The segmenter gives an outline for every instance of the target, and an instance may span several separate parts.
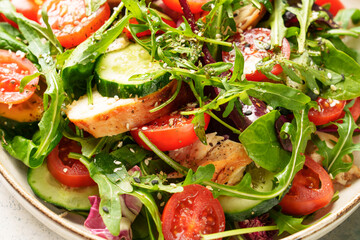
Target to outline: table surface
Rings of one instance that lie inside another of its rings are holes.
[[[0,227],[0,239],[15,240],[21,239],[24,240],[62,240],[64,239],[52,231],[36,219],[21,206],[14,197],[10,195],[0,181]],[[354,214],[338,227],[334,230],[322,238],[321,240],[358,240],[360,235],[360,207]]]

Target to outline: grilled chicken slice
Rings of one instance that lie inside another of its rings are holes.
[[[234,19],[236,24],[237,30],[240,33],[244,31],[250,27],[254,27],[262,18],[265,14],[266,13],[266,9],[262,3],[261,5],[261,9],[259,9],[253,6],[253,4],[249,4],[247,5],[236,10],[235,9],[234,15]]]
[[[192,99],[187,88],[183,87],[175,100],[165,107],[158,111],[151,113],[149,111],[169,99],[174,93],[177,87],[177,82],[175,80],[156,92],[140,98],[132,98],[124,99],[104,97],[100,95],[97,91],[93,92],[93,104],[89,105],[87,96],[82,96],[79,100],[75,101],[67,107],[65,111],[70,121],[80,128],[88,132],[97,138],[100,137],[116,135],[130,130],[134,128],[139,127],[145,124],[171,112]]]
[[[42,98],[38,95],[37,94],[33,94],[31,98],[24,102],[19,104],[14,104],[10,105],[2,103],[0,103],[0,116],[17,121],[18,122],[33,122],[40,121],[41,118],[44,111]]]
[[[215,167],[215,172],[212,180],[220,184],[234,185],[240,181],[247,165],[251,163],[252,161],[247,154],[245,149],[242,144],[230,140],[226,140],[221,136],[217,136],[215,132],[207,135],[207,139],[208,145],[205,145],[198,140],[193,144],[183,148],[169,152],[169,156],[184,166],[192,169],[195,171],[200,166],[204,166],[212,163]]]

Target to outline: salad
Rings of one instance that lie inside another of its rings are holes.
[[[360,144],[352,141],[359,129],[356,123],[360,115],[360,54],[346,44],[346,38],[359,38],[360,9],[345,9],[339,0],[155,0],[151,1],[139,0],[56,0],[34,1],[0,0],[0,132],[2,147],[13,157],[28,166],[28,183],[37,197],[56,206],[86,216],[84,226],[95,235],[108,239],[268,239],[279,238],[305,229],[314,212],[332,204],[342,194],[335,190],[337,185],[348,185],[360,176],[360,168],[353,163],[353,153],[360,150]]]

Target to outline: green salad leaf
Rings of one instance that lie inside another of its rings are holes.
[[[272,172],[278,172],[284,168],[287,164],[291,157],[291,153],[283,149],[278,140],[277,134],[275,130],[275,123],[280,114],[278,111],[271,111],[271,112],[261,117],[242,132],[239,137],[240,142],[244,145],[250,158],[259,166]]]
[[[287,215],[284,214],[279,211],[271,210],[270,213],[270,217],[274,220],[278,227],[279,233],[279,235],[283,233],[284,232],[288,232],[289,234],[293,234],[299,231],[306,229],[310,225],[305,225],[301,223],[303,222],[305,217],[301,217],[299,218]]]
[[[349,171],[352,165],[352,158],[353,160],[352,152],[360,150],[360,144],[355,144],[353,141],[353,136],[354,132],[358,127],[355,122],[351,114],[348,109],[344,109],[346,113],[342,123],[334,123],[338,128],[339,137],[337,142],[332,142],[329,144],[333,144],[333,147],[327,145],[325,141],[322,141],[316,136],[313,137],[313,142],[317,145],[318,149],[318,153],[322,155],[324,159],[322,163],[325,168],[333,178],[340,173]],[[349,154],[351,161],[348,162],[344,161],[344,157]]]

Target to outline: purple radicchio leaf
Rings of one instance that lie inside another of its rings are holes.
[[[251,105],[247,105],[243,103],[241,103],[242,107],[242,111],[243,115],[241,115],[234,107],[234,110],[230,113],[229,117],[240,130],[243,131],[255,121],[262,116],[269,112],[265,103],[260,100],[250,96],[249,98],[250,98],[252,104]]]
[[[238,223],[239,228],[246,228],[259,227],[268,225],[272,223],[270,219],[268,214],[265,214],[258,217],[256,217],[252,219],[245,220],[241,222]],[[278,232],[276,231],[260,231],[262,232],[257,232],[246,234],[244,235],[245,239],[250,240],[272,240],[274,235]]]
[[[238,112],[238,111],[234,106],[234,108],[230,114],[229,117],[231,120],[240,131],[243,131],[255,121],[262,116],[269,112],[268,108],[264,102],[256,98],[249,96],[249,100],[250,99],[252,104],[251,105],[247,105],[241,102],[242,114]],[[214,87],[211,92],[212,96],[214,97],[218,95],[222,89]],[[221,114],[225,111],[227,104],[223,104],[225,105],[220,106],[221,111],[220,112]],[[231,125],[231,123],[226,119],[222,119],[227,123]],[[222,118],[219,114],[216,115],[219,115],[218,117]],[[229,139],[232,139],[231,135]]]
[[[113,236],[109,231],[105,225],[99,211],[100,202],[101,200],[99,196],[89,196],[89,201],[92,206],[89,214],[87,218],[84,223],[84,226],[88,229],[94,234],[100,237],[110,240],[132,240],[132,235],[131,224],[139,213],[142,207],[142,204],[140,200],[133,196],[125,194],[119,196],[121,205],[122,215],[120,226],[120,234],[117,236]],[[135,166],[127,172],[131,174],[136,171],[140,171],[139,166]]]
[[[132,238],[131,224],[141,209],[141,202],[137,198],[130,195],[122,195],[118,197],[121,199],[122,211],[122,216],[120,226],[121,230],[119,236],[114,236],[110,233],[105,225],[99,212],[99,207],[101,199],[97,196],[89,196],[89,200],[92,206],[89,215],[85,221],[84,226],[88,229],[94,234],[100,237],[110,240],[131,240]]]

